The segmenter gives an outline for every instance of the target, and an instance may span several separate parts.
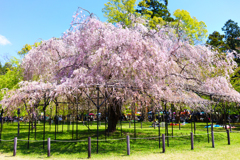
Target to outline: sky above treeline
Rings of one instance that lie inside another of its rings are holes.
[[[47,40],[53,37],[59,37],[70,27],[70,23],[72,20],[72,16],[79,6],[96,14],[104,23],[107,19],[103,15],[102,8],[104,8],[104,4],[108,2],[108,0],[70,0],[72,1],[46,0],[0,0],[0,61],[3,65],[10,58],[14,56],[21,59],[16,53],[26,44],[32,44],[35,42],[43,40]],[[239,12],[240,0],[228,0],[230,1],[222,0],[169,0],[168,8],[171,14],[177,9],[183,9],[188,11],[191,16],[195,16],[199,21],[203,21],[207,24],[208,33],[210,34],[214,31],[218,31],[223,34],[221,28],[223,27],[227,20],[231,19],[240,25],[240,19]]]

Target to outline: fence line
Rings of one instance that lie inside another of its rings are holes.
[[[236,133],[240,133],[240,131],[231,131],[229,132]]]
[[[89,140],[85,139],[87,140],[68,140],[70,141],[66,140],[51,140],[51,142],[86,142]],[[108,141],[113,141],[124,140],[127,138],[121,138],[117,139],[106,139],[108,140],[101,139],[99,140],[95,139],[91,139],[92,142],[95,141],[103,142]],[[162,138],[162,136],[157,136],[155,137],[148,137],[130,138],[133,139],[151,139]],[[23,141],[38,142],[47,142],[47,140],[30,140],[18,139],[18,141]],[[186,134],[188,135],[172,136],[165,136],[165,138],[169,137],[167,138],[182,137],[188,137],[191,135],[189,134],[190,135]],[[202,134],[192,134],[195,135],[203,135],[212,134],[210,133],[206,133]],[[214,134],[226,133],[226,131],[222,132],[214,132]],[[8,140],[6,140],[0,139],[0,141],[14,141],[14,139]],[[239,133],[240,131],[231,131],[234,133]]]
[[[44,142],[42,141],[46,142],[48,140],[30,140],[18,139],[18,141],[24,141],[37,142]]]
[[[0,139],[0,141],[14,141],[14,139],[8,140],[6,140]]]

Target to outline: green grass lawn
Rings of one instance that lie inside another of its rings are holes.
[[[126,136],[130,134],[131,140],[131,157],[143,157],[149,155],[158,155],[162,152],[162,148],[159,147],[159,141],[158,136],[159,132],[158,127],[154,128],[150,122],[144,122],[141,129],[141,123],[136,123],[136,139],[134,139],[134,124],[132,123],[129,129],[129,123],[122,123],[122,133],[121,130],[121,126],[118,124],[116,132],[108,134],[105,130],[105,126],[103,122],[99,128],[99,152],[97,155],[97,141],[96,143],[97,128],[96,121],[89,125],[90,131],[82,122],[78,124],[78,140],[84,140],[77,142],[71,142],[76,140],[76,124],[69,126],[67,124],[58,126],[58,132],[56,136],[57,141],[51,141],[51,157],[56,159],[67,158],[72,159],[87,158],[88,154],[87,149],[87,138],[92,137],[92,158],[101,159],[108,159],[112,157],[122,158],[127,156]],[[210,143],[208,143],[207,129],[203,127],[206,126],[206,123],[196,123],[196,129],[194,139],[194,151],[191,151],[191,142],[190,140],[191,124],[185,124],[179,131],[179,126],[173,126],[173,138],[172,135],[172,126],[169,125],[168,129],[169,137],[169,148],[167,145],[167,138],[166,141],[166,153],[163,155],[179,154],[190,153],[195,152],[199,153],[208,151],[221,149],[225,151],[229,146],[227,144],[227,135],[224,128],[214,128],[215,148],[212,148],[211,139],[211,133],[209,136]],[[26,141],[28,138],[28,123],[20,123],[20,136],[18,137],[17,150],[17,157],[38,158],[47,158],[47,142],[44,142],[45,146],[43,150],[43,123],[37,124],[36,141],[35,140],[35,129],[31,130],[30,137],[29,149],[27,148],[28,142]],[[7,124],[5,123],[3,127],[2,138],[4,140],[10,140],[17,136],[17,123]],[[3,155],[11,155],[13,151],[13,141],[2,141],[0,144],[0,150]],[[240,127],[231,129],[237,133],[230,133],[231,141],[231,147],[235,146],[234,148],[240,147],[240,131]],[[45,139],[50,138],[53,140],[55,139],[55,125],[46,124],[46,132]],[[161,135],[165,133],[165,128],[160,128]],[[75,132],[71,132],[73,128]],[[151,139],[142,139],[144,138],[150,138]],[[105,139],[105,133],[106,135],[106,142]],[[162,141],[160,146],[162,147]],[[210,134],[210,127],[209,132]]]

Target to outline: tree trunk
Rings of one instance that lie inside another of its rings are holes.
[[[81,121],[85,120],[84,119],[84,113],[81,113]]]
[[[140,117],[142,117],[142,121],[146,122],[147,120],[147,116],[146,111],[147,113],[146,108],[143,107],[141,110],[143,110],[141,112],[142,116]]]
[[[218,123],[223,125],[224,123],[224,121],[223,118],[224,120],[223,116],[224,118],[223,113],[218,120]]]
[[[109,106],[109,113],[108,126],[109,132],[113,132],[116,131],[116,126],[118,121],[120,117],[120,110],[122,105],[122,101],[121,99],[117,100],[116,98],[113,98],[112,101]]]
[[[152,106],[152,122],[155,122],[155,111]]]
[[[148,120],[148,111],[146,106],[143,110],[144,110],[144,122],[147,122]]]
[[[224,125],[226,130],[227,128],[226,124],[227,125],[226,113],[226,109],[224,105]]]
[[[176,117],[175,118],[176,122],[180,123],[180,111],[178,112],[176,112]]]

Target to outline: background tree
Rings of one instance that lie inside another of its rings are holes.
[[[225,33],[225,40],[227,44],[230,48],[231,50],[235,50],[235,51],[239,52],[239,49],[237,48],[240,44],[240,40],[238,39],[240,36],[240,29],[237,22],[232,21],[234,20],[229,19],[225,24],[222,29]]]
[[[103,7],[104,16],[108,18],[108,22],[115,24],[115,23],[122,22],[125,26],[129,26],[132,22],[131,18],[131,14],[138,18],[141,14],[143,19],[148,20],[148,25],[152,28],[156,28],[156,25],[162,24],[166,21],[171,21],[175,20],[169,15],[171,15],[167,8],[168,1],[164,0],[162,4],[159,0],[142,0],[138,5],[138,9],[135,9],[136,5],[136,0],[108,0],[110,1],[106,3],[104,9]]]
[[[20,51],[18,51],[18,55],[23,56],[27,54],[33,47],[38,47],[41,43],[42,42],[37,42],[32,45],[28,44],[27,45],[26,43]]]
[[[209,34],[208,41],[207,39],[206,44],[210,45],[215,48],[212,49],[217,50],[221,52],[225,51],[230,48],[228,46],[224,41],[224,39],[223,41],[224,35],[221,35],[219,32],[215,31],[211,34]]]
[[[197,17],[191,17],[189,12],[185,11],[187,10],[182,10],[178,9],[174,12],[174,15],[178,21],[181,21],[180,26],[182,29],[186,34],[189,39],[189,41],[192,45],[193,44],[203,43],[207,37],[207,32],[208,32],[206,28],[207,27],[205,23],[202,21],[199,22],[196,18]]]
[[[104,14],[105,17],[109,19],[106,20],[110,23],[117,24],[115,23],[121,22],[127,26],[128,26],[132,23],[130,17],[132,15],[137,14],[134,7],[136,6],[136,0],[108,0],[110,1],[105,4],[104,3],[105,7],[102,10]]]
[[[171,22],[175,20],[172,18],[170,13],[167,8],[168,2],[168,0],[141,0],[138,5],[138,10],[137,8],[136,12],[141,13],[141,14],[144,18],[148,20],[148,25],[152,28],[156,29],[157,24],[158,25],[162,25],[166,23],[164,22]]]
[[[240,75],[240,68],[239,66],[231,76],[231,83],[235,90],[239,92],[240,92],[240,77],[239,79]]]
[[[233,21],[234,20],[229,19],[225,24],[222,29],[223,30],[225,34],[224,39],[225,37],[225,42],[227,45],[229,50],[234,51],[238,53],[239,53],[240,39],[239,41],[240,33],[240,26],[239,28],[238,23]],[[240,92],[240,67],[236,68],[234,72],[231,76],[231,83],[235,90],[238,90],[236,91]],[[237,62],[238,66],[240,66],[240,60],[236,53],[235,55],[235,59],[233,59]]]
[[[0,75],[3,75],[7,73],[9,69],[10,71],[13,67],[11,63],[12,62],[6,62],[3,67],[0,62]]]
[[[8,63],[11,67],[12,68],[7,68],[6,74],[0,75],[0,90],[1,88],[2,92],[0,92],[0,101],[4,95],[6,90],[10,90],[14,88],[16,88],[18,83],[23,80],[22,71],[20,67],[20,61],[18,59],[14,58],[9,62]]]
[[[165,21],[171,22],[175,20],[172,18],[170,13],[167,8],[168,2],[168,0],[143,0],[139,2],[137,12],[144,16],[149,17],[152,19],[155,17],[157,18],[161,18]]]

